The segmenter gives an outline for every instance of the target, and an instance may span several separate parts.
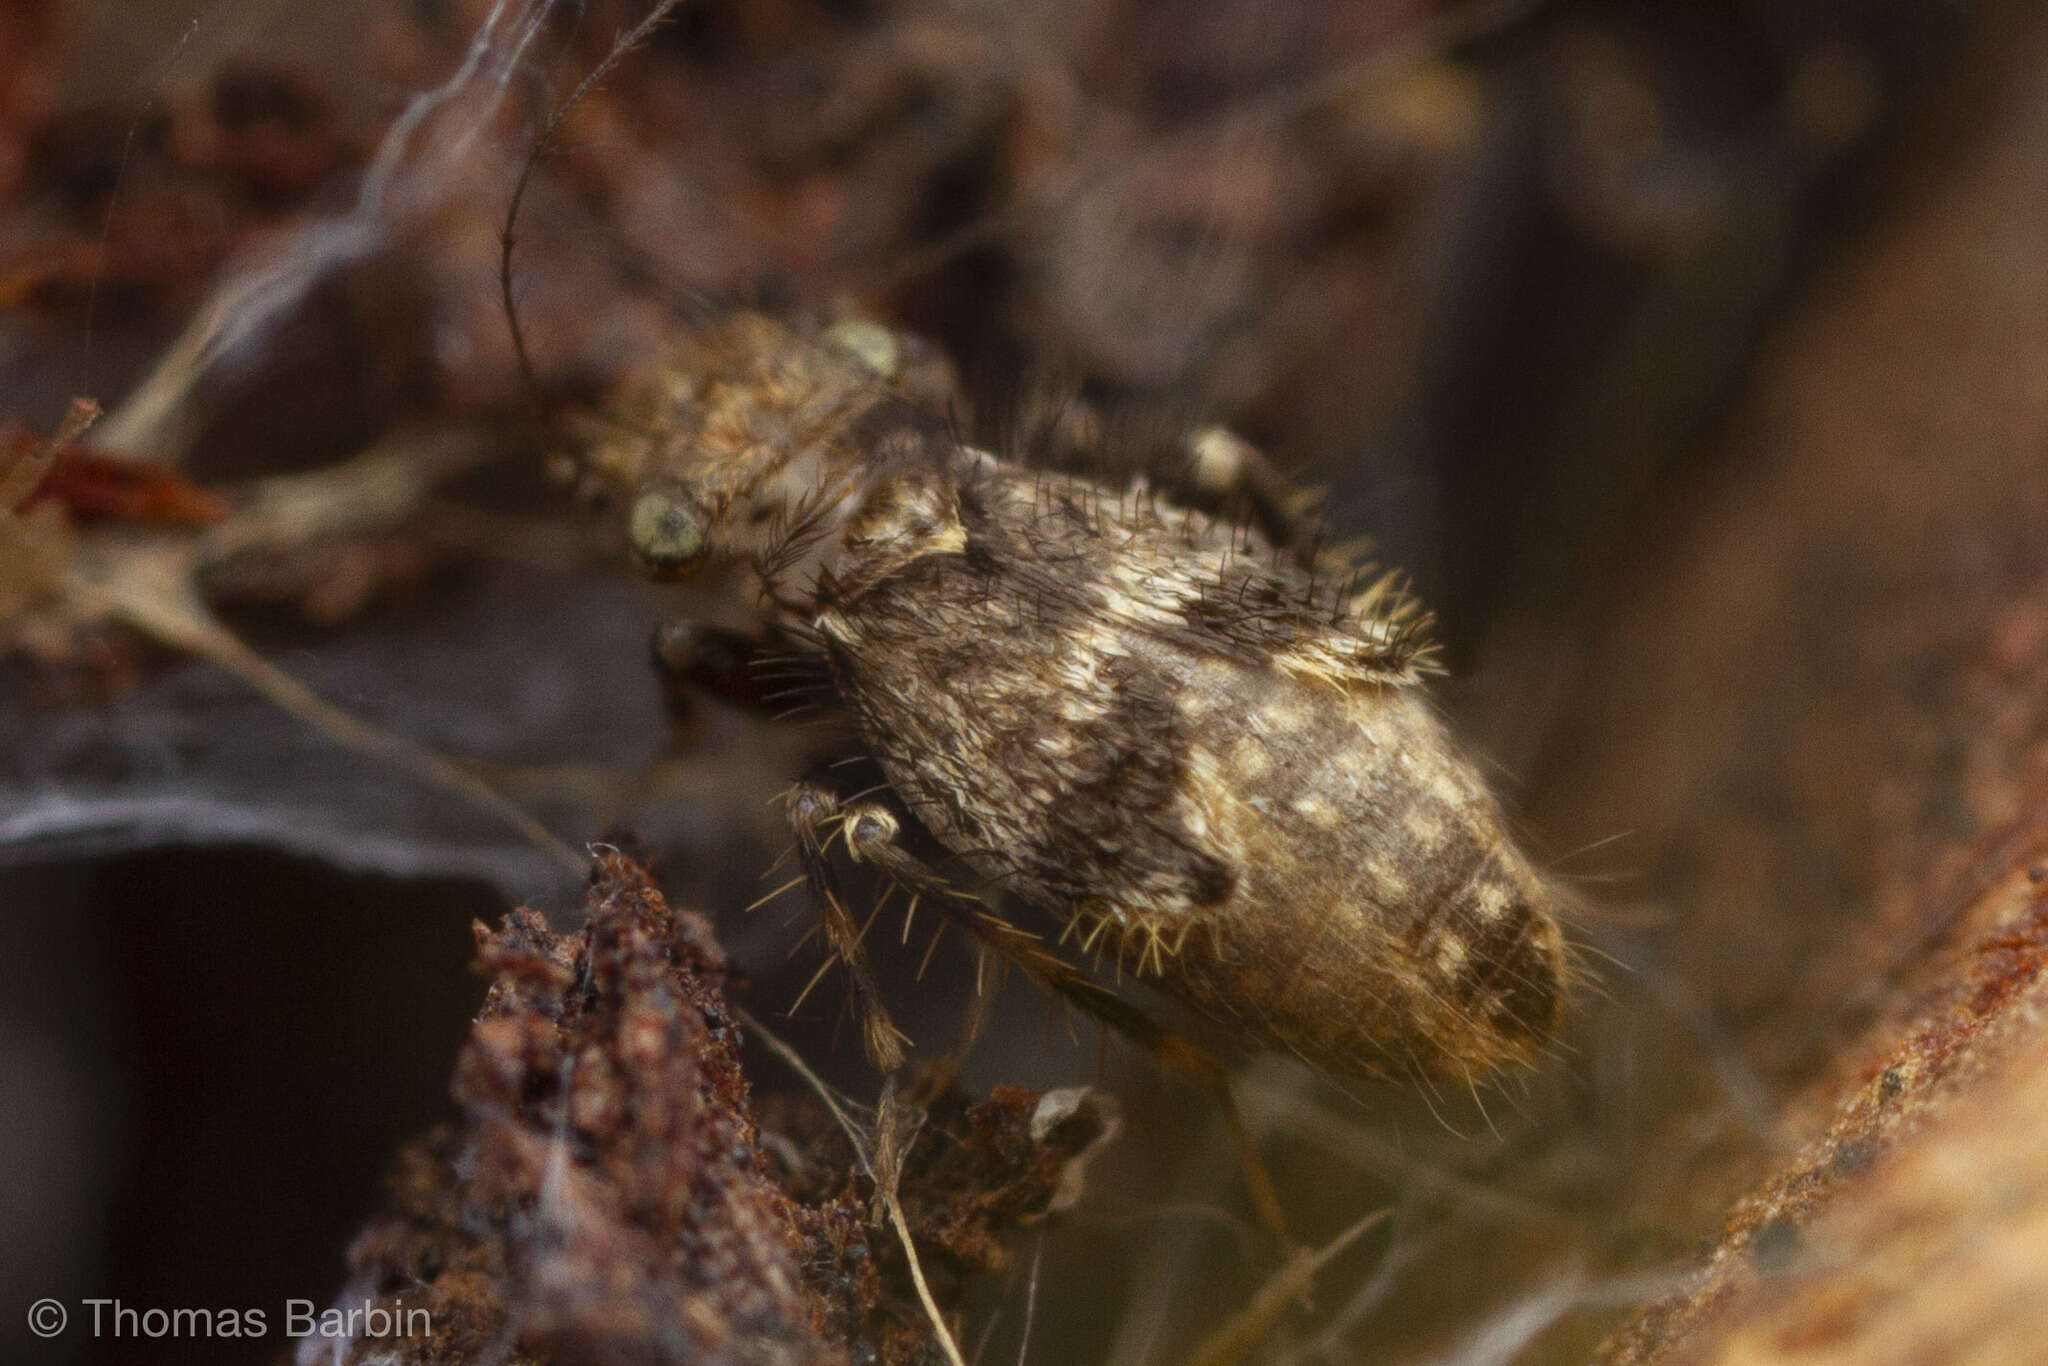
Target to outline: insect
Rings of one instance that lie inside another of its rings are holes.
[[[764,659],[808,671],[888,780],[885,794],[851,798],[814,779],[790,790],[788,817],[833,949],[850,970],[869,1055],[885,1069],[902,1061],[902,1041],[863,966],[860,927],[840,896],[825,852],[833,839],[913,894],[957,900],[998,888],[1010,913],[978,908],[965,922],[1040,979],[1143,1035],[1144,1019],[1055,949],[1062,938],[1107,958],[1242,1038],[1342,1077],[1424,1076],[1474,1080],[1537,1056],[1556,1024],[1564,988],[1563,948],[1551,891],[1507,835],[1497,803],[1433,711],[1421,685],[1432,664],[1420,611],[1389,577],[1345,585],[1267,533],[1178,505],[1141,477],[1121,487],[1016,464],[962,442],[925,399],[906,340],[867,323],[811,332],[745,312],[692,331],[617,406],[618,427],[589,458],[627,490],[627,540],[644,566],[666,576],[718,559],[750,565],[768,612],[760,638],[683,623],[663,630],[656,650],[673,678],[760,702]],[[1196,482],[1218,489],[1253,481],[1246,450],[1214,434],[1195,446]]]

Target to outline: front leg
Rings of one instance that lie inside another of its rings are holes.
[[[687,620],[673,620],[655,629],[650,649],[671,717],[679,723],[690,720],[696,695],[706,694],[746,711],[778,718],[832,702],[835,696],[825,659],[774,631],[759,635]]]
[[[1223,426],[1211,426],[1195,431],[1184,440],[1185,479],[1197,501],[1241,509],[1274,546],[1290,552],[1307,564],[1319,553],[1308,543],[1314,533],[1313,520],[1305,515],[1313,500],[1280,472],[1257,447]]]
[[[1223,1062],[1206,1049],[1156,1021],[1056,953],[1043,940],[984,908],[979,899],[959,890],[902,845],[900,821],[885,805],[875,802],[845,803],[838,809],[850,856],[876,867],[916,896],[931,895],[938,907],[976,939],[1022,969],[1034,981],[1072,1003],[1147,1049],[1162,1065],[1190,1077],[1218,1098],[1229,1139],[1243,1167],[1250,1195],[1262,1221],[1283,1247],[1292,1246],[1277,1194],[1237,1109]]]
[[[786,806],[800,864],[834,957],[845,965],[852,983],[864,1044],[870,1060],[882,1072],[893,1072],[903,1065],[906,1036],[894,1025],[866,961],[862,930],[845,904],[827,854],[830,832],[842,820],[842,804],[832,792],[815,782],[799,782],[786,795]]]
[[[1155,1052],[1162,1051],[1170,1034],[1149,1017],[1055,952],[1044,940],[987,909],[980,898],[957,887],[903,845],[899,819],[886,805],[878,802],[846,803],[841,814],[849,854],[857,861],[870,864],[918,898],[930,897],[947,918],[1017,967],[1040,986],[1053,991]]]

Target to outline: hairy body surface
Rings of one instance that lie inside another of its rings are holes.
[[[1498,805],[1427,703],[1420,614],[1388,580],[1345,587],[1251,531],[1166,502],[1141,479],[1121,489],[1014,465],[960,443],[912,390],[896,339],[877,330],[808,337],[745,315],[698,336],[621,409],[635,430],[600,449],[599,464],[633,490],[630,537],[645,562],[667,572],[716,554],[752,560],[783,631],[826,664],[836,699],[907,811],[977,879],[1048,915],[1059,932],[1261,1045],[1289,1050],[1333,1074],[1477,1077],[1535,1057],[1553,1030],[1563,993],[1562,941],[1547,887],[1505,833]]]

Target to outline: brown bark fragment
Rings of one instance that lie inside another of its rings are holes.
[[[2020,1288],[2026,1261],[2040,1265],[2047,1169],[2039,1155],[2048,835],[2048,673],[2042,670],[2048,567],[2039,530],[2048,520],[2048,277],[2038,245],[2048,181],[2038,150],[2048,132],[2047,32],[2037,17],[2008,6],[1914,162],[1891,220],[1827,279],[1773,348],[1734,431],[1725,484],[1705,490],[1685,536],[1658,546],[1653,585],[1619,613],[1587,672],[1588,745],[1565,742],[1546,787],[1561,827],[1635,831],[1653,854],[1658,901],[1680,909],[1666,980],[1732,1028],[1725,1061],[1778,1101],[1755,1134],[1742,1135],[1719,1088],[1684,1066],[1670,1068],[1653,1103],[1674,1115],[1634,1157],[1638,1217],[1699,1228],[1714,1203],[1749,1185],[1683,1287],[1608,1340],[1608,1362],[2038,1360],[2041,1309]]]
[[[725,962],[700,918],[671,911],[637,867],[614,853],[603,858],[583,934],[556,936],[535,911],[518,910],[495,932],[478,927],[480,966],[495,980],[457,1068],[454,1089],[466,1120],[408,1148],[393,1181],[391,1207],[361,1234],[350,1253],[356,1284],[343,1296],[426,1307],[436,1330],[406,1359],[424,1362],[483,1359],[494,1344],[516,1343],[513,1361],[771,1363],[844,1361],[818,1330],[826,1307],[804,1281],[801,1259],[810,1248],[794,1204],[764,1176],[733,1024],[719,992]],[[365,1339],[349,1359],[376,1357],[392,1344]]]
[[[407,1147],[393,1172],[389,1205],[354,1242],[342,1308],[426,1309],[433,1332],[404,1339],[359,1338],[341,1360],[357,1362],[686,1363],[912,1362],[929,1349],[930,1325],[913,1300],[901,1247],[869,1222],[872,1188],[846,1137],[808,1097],[772,1098],[777,1130],[765,1142],[741,1068],[740,1035],[722,995],[725,960],[700,916],[670,909],[645,873],[623,855],[601,856],[584,931],[558,936],[531,910],[515,911],[497,931],[478,926],[479,965],[494,981],[456,1070],[454,1091],[465,1117]],[[941,1305],[952,1305],[972,1275],[1008,1265],[1003,1233],[1050,1210],[1111,1121],[1095,1099],[1001,1087],[978,1105],[948,1090],[922,1115],[904,1161],[899,1195]]]

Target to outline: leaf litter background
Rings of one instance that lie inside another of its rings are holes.
[[[1452,646],[1444,703],[1496,766],[1529,840],[1576,890],[1590,979],[1555,1063],[1488,1096],[1344,1095],[1269,1059],[1243,1069],[1238,1088],[1305,1241],[1391,1210],[1264,1339],[1256,1360],[2025,1360],[2042,1327],[2041,987],[2048,386],[2048,33],[2024,4],[1189,4],[693,5],[576,112],[531,191],[516,260],[518,297],[551,393],[590,402],[704,299],[864,310],[937,340],[961,369],[977,430],[999,435],[1043,388],[1135,422],[1227,420],[1328,496],[1333,522],[1415,573]],[[397,1149],[438,1119],[481,987],[468,925],[523,902],[577,924],[575,881],[478,795],[477,778],[572,844],[631,830],[675,902],[708,911],[755,1014],[774,1019],[814,968],[792,905],[741,915],[782,846],[765,804],[814,742],[707,708],[672,727],[644,657],[656,616],[719,601],[633,581],[596,513],[545,477],[552,443],[516,382],[494,274],[504,203],[543,116],[643,11],[626,4],[126,5],[12,0],[0,13],[0,410],[11,467],[87,392],[110,413],[5,527],[0,1084],[2,1342],[14,1359],[132,1360],[134,1344],[25,1338],[19,1308],[40,1295],[219,1307],[336,1295],[350,1238],[370,1220]],[[1126,1117],[1074,1210],[1012,1236],[1012,1261],[952,1288],[961,1338],[987,1361],[1181,1361],[1271,1274],[1211,1108],[1012,985],[967,1065],[968,1090],[1103,1083]],[[891,996],[927,1053],[954,1035],[972,964],[944,946],[920,985],[916,945],[890,956]],[[828,985],[782,1028],[827,1077],[872,1096]],[[823,1145],[785,1065],[749,1050],[764,1128]],[[376,728],[353,739],[276,706],[296,686]],[[234,1344],[162,1342],[150,1359],[221,1360]],[[545,1359],[603,1359],[568,1336]]]

